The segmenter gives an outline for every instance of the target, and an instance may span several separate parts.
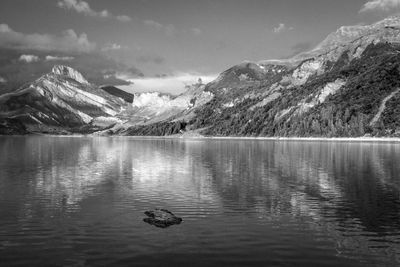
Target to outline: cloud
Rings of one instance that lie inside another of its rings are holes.
[[[58,57],[60,56],[54,56],[48,55],[45,57],[45,61],[70,61],[74,59],[74,57],[68,56]]]
[[[27,82],[31,82],[45,74],[50,72],[52,68],[55,64],[66,64],[82,73],[87,80],[98,85],[105,84],[114,85],[129,84],[125,81],[115,78],[116,73],[124,72],[129,73],[129,77],[134,77],[143,76],[142,72],[133,66],[124,64],[98,51],[87,53],[53,52],[33,50],[29,49],[25,50],[19,50],[0,47],[0,77],[3,77],[8,83],[0,83],[0,94],[9,91],[14,90]],[[33,55],[38,57],[39,61],[29,64],[24,60],[22,61],[18,60],[21,55]],[[69,59],[69,57],[74,59],[66,61],[59,61],[45,60],[56,58],[63,60]],[[104,74],[108,74],[106,78]],[[54,58],[49,58],[49,56]]]
[[[145,20],[143,21],[145,25],[153,27],[159,30],[163,29],[164,26],[161,24],[153,20]]]
[[[191,31],[193,35],[197,36],[202,34],[202,30],[198,28],[192,28]]]
[[[110,44],[106,44],[102,49],[102,51],[109,51],[118,50],[122,49],[122,46],[116,43],[108,43]]]
[[[281,23],[276,27],[274,27],[273,32],[277,34],[282,32],[291,30],[295,29],[293,27],[289,27],[284,24],[285,23]]]
[[[201,77],[203,83],[207,83],[213,80],[218,76],[217,74],[213,75],[199,74],[201,73],[177,73],[173,75],[164,77],[132,78],[125,76],[118,76],[118,78],[130,81],[133,84],[125,86],[121,86],[120,88],[131,92],[153,92],[168,93],[176,95],[182,93],[186,90],[186,85],[196,84]]]
[[[87,2],[79,0],[62,0],[57,3],[58,7],[76,11],[76,12],[87,16],[100,17],[108,17],[111,15],[110,14],[107,9],[99,12],[95,11],[91,8]]]
[[[0,24],[0,33],[7,33],[12,32],[12,29],[6,24]]]
[[[60,36],[45,34],[34,33],[28,34],[14,31],[6,24],[0,24],[0,47],[4,48],[19,49],[28,49],[46,51],[55,51],[88,52],[95,50],[96,45],[88,40],[86,33],[77,34],[74,30],[70,29],[62,32]]]
[[[150,63],[151,63],[159,65],[165,62],[165,58],[157,55],[143,55],[139,56],[135,59],[140,63],[145,63],[143,64]]]
[[[27,63],[38,62],[40,60],[38,56],[34,55],[30,55],[24,54],[19,57],[19,61],[22,61]]]
[[[114,18],[122,22],[127,22],[131,21],[131,17],[124,15],[119,15],[115,16],[111,14],[108,10],[97,11],[93,10],[90,6],[86,1],[78,0],[60,0],[62,1],[58,1],[57,6],[64,9],[71,10],[83,15],[87,16],[103,18]]]
[[[196,27],[188,29],[177,29],[173,24],[169,24],[165,25],[153,20],[144,20],[143,22],[145,26],[151,27],[156,30],[162,32],[163,32],[168,36],[174,36],[179,33],[186,34],[191,34],[197,36],[201,35],[203,31],[199,28]]]
[[[0,76],[0,83],[7,83],[7,80],[4,78]]]
[[[361,13],[368,12],[379,11],[388,12],[393,10],[394,9],[399,9],[400,7],[400,0],[371,0],[373,1],[369,1],[363,5],[359,12]]]
[[[166,35],[171,36],[175,35],[177,32],[177,30],[174,25],[170,24],[166,25],[164,25],[153,20],[144,20],[143,22],[144,24],[157,30],[160,31],[164,32]]]
[[[118,15],[117,14],[116,19],[122,22],[128,22],[132,20],[131,17],[130,17],[126,15]]]

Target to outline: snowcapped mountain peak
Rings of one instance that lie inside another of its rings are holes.
[[[306,51],[287,59],[275,60],[265,60],[257,62],[263,65],[278,65],[295,66],[306,60],[314,58],[324,58],[331,61],[336,61],[341,54],[345,51],[350,51],[350,57],[358,57],[365,49],[369,44],[383,42],[396,43],[400,43],[400,14],[393,15],[372,24],[366,25],[362,24],[350,26],[342,26],[330,34],[320,43],[316,47],[309,51]]]
[[[83,76],[83,75],[76,70],[70,67],[62,65],[55,65],[52,70],[52,73],[56,75],[59,75],[67,77],[72,79],[82,84],[89,84],[89,83]]]
[[[382,41],[399,42],[400,40],[398,33],[400,29],[400,15],[394,15],[386,18],[373,24],[369,25],[365,25],[343,26],[336,31],[332,33],[312,51],[323,50],[331,50],[340,44],[342,46],[348,45],[362,38],[364,39],[364,43],[369,42],[376,40]]]

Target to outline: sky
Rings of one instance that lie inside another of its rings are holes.
[[[268,59],[287,58],[297,53],[311,49],[324,39],[327,35],[341,26],[372,23],[400,10],[400,0],[216,0],[49,0],[0,0],[0,48],[24,51],[16,60],[21,64],[33,64],[41,61],[54,62],[69,61],[83,54],[96,54],[115,62],[141,71],[147,79],[164,75],[171,77],[201,77],[207,81],[226,69],[243,61],[258,61]],[[123,72],[121,67],[118,71],[125,77],[130,75],[129,71]],[[6,79],[0,75],[0,83]]]

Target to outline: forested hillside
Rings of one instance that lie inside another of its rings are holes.
[[[400,119],[399,106],[400,94],[395,94],[386,104],[386,108],[379,119],[372,124],[371,121],[377,113],[384,98],[397,90],[400,86],[400,45],[384,43],[375,45],[371,44],[363,53],[360,58],[347,62],[346,53],[332,67],[330,71],[310,79],[304,84],[286,91],[282,96],[262,107],[251,108],[257,103],[263,100],[259,98],[248,99],[232,107],[223,108],[223,104],[226,100],[223,95],[218,96],[198,110],[194,119],[189,124],[192,129],[208,127],[203,134],[210,135],[251,136],[325,136],[329,137],[346,136],[354,137],[369,134],[376,136],[400,134]],[[294,108],[300,105],[307,106],[326,84],[339,80],[347,81],[336,94],[329,95],[323,103],[310,106],[309,110],[302,112]]]

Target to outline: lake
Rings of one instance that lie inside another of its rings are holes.
[[[161,139],[122,137],[57,137],[43,136],[0,137],[0,266],[289,266],[400,266],[400,143],[349,142],[181,139]],[[158,207],[167,209],[183,219],[182,224],[161,229],[143,222],[144,211]]]

